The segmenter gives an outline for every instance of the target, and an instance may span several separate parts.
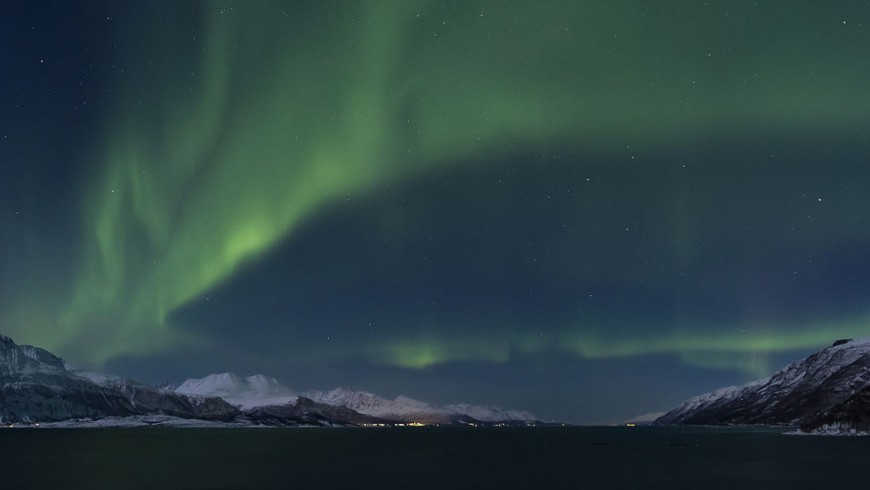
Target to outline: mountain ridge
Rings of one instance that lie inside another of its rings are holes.
[[[439,407],[403,396],[390,401],[373,394],[344,388],[298,395],[277,380],[260,374],[244,377],[228,372],[188,379],[177,387],[155,387],[129,378],[71,368],[59,357],[40,347],[17,344],[8,337],[0,335],[0,424],[44,424],[61,427],[79,426],[84,427],[158,425],[189,427],[212,424],[216,426],[343,426],[444,424],[490,425],[540,423],[529,413],[462,404]]]
[[[243,377],[230,372],[211,374],[202,378],[188,378],[172,391],[192,396],[216,396],[239,408],[248,409],[260,406],[285,404],[296,399],[296,393],[291,389],[280,383],[277,379],[259,374]]]
[[[781,369],[768,378],[752,382],[742,386],[724,388],[691,398],[663,415],[654,422],[659,425],[732,425],[753,424],[799,426],[808,432],[830,424],[856,425],[870,425],[870,422],[862,422],[860,418],[870,407],[870,338],[838,340],[828,347]]]
[[[239,411],[221,399],[212,398],[195,399],[179,394],[166,393],[148,385],[123,378],[106,376],[106,383],[99,384],[68,369],[61,358],[44,349],[27,345],[18,346],[10,337],[0,336],[0,423],[22,423],[55,422],[79,418],[125,417],[157,414],[182,418],[198,418],[218,420],[227,420],[236,416]]]
[[[303,396],[322,403],[350,408],[360,413],[376,417],[399,420],[406,422],[425,421],[432,423],[461,423],[470,419],[482,422],[524,422],[538,420],[535,416],[528,412],[512,410],[504,410],[497,407],[479,406],[463,403],[440,406],[421,401],[402,395],[390,400],[368,392],[355,390],[348,387],[339,387],[332,390],[324,391],[312,390],[304,393]]]

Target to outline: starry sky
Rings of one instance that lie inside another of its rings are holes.
[[[46,347],[74,364],[159,383],[224,371],[271,374],[296,390],[347,385],[392,397],[401,394],[437,403],[465,402],[531,410],[544,419],[597,424],[669,408],[697,393],[757,379],[840,338],[870,336],[870,62],[870,2],[852,1],[338,1],[77,2],[12,0],[0,3],[0,257],[0,330],[17,341]]]

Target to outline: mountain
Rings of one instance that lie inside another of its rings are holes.
[[[534,416],[528,413],[462,404],[440,407],[401,396],[391,401],[366,392],[343,388],[327,391],[311,391],[300,397],[276,380],[262,375],[242,377],[232,373],[213,374],[199,379],[188,379],[176,388],[150,386],[128,378],[69,368],[62,359],[41,348],[17,344],[7,337],[0,335],[0,424],[38,424],[54,427],[127,427],[160,425],[182,427],[219,426],[346,426],[391,425],[411,423],[485,425],[535,423]]]
[[[270,378],[259,374],[244,378],[233,373],[210,374],[203,378],[186,380],[173,391],[187,395],[220,397],[229,403],[242,409],[248,409],[261,406],[285,404],[296,399],[296,394],[289,388],[283,385],[274,378]]]
[[[314,401],[330,405],[346,407],[362,414],[389,420],[430,424],[471,423],[520,423],[537,421],[535,416],[527,412],[502,410],[498,408],[485,407],[463,404],[437,406],[403,396],[399,396],[392,400],[386,399],[367,392],[345,387],[341,387],[326,391],[307,391],[303,396]]]
[[[769,378],[738,387],[725,388],[690,399],[656,420],[656,424],[724,425],[737,424],[798,425],[809,431],[833,424],[870,426],[868,417],[870,406],[870,338],[855,340],[847,339],[839,340],[829,347],[782,369]]]
[[[153,387],[122,378],[106,377],[103,383],[96,383],[87,377],[67,369],[62,359],[43,349],[27,345],[18,345],[8,337],[0,336],[0,423],[50,422],[86,418],[123,417],[156,414],[183,418],[215,420],[228,420],[238,415],[238,410],[219,398],[193,398],[180,394],[163,392]]]
[[[244,418],[257,425],[276,426],[292,426],[297,425],[320,426],[355,426],[378,425],[392,425],[397,421],[378,418],[363,414],[346,407],[332,405],[316,402],[308,398],[300,396],[291,403],[276,405],[259,406],[245,411]]]

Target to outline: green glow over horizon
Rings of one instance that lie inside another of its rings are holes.
[[[550,2],[534,7],[524,1],[439,3],[421,0],[398,2],[351,2],[317,12],[317,26],[272,2],[204,2],[202,24],[194,42],[184,28],[161,22],[159,12],[142,24],[120,28],[124,72],[117,75],[116,104],[108,110],[100,151],[81,199],[82,258],[74,266],[73,292],[54,313],[56,322],[26,334],[50,351],[100,338],[86,354],[97,365],[119,356],[153,353],[193,338],[169,321],[171,314],[233,278],[243,267],[264,257],[324,209],[385,185],[395,185],[448,166],[485,164],[518,148],[579,148],[592,151],[663,150],[672,146],[701,147],[725,134],[732,138],[768,130],[799,131],[861,123],[870,111],[863,75],[842,64],[825,45],[811,46],[789,22],[805,22],[788,11],[762,35],[755,31],[751,6],[734,7],[746,22],[733,28],[714,21],[686,24],[692,13],[669,12],[664,23],[646,21],[672,7],[634,2]],[[709,329],[683,330],[682,325],[630,338],[557,331],[545,342],[519,330],[495,340],[483,334],[442,338],[436,330],[423,339],[375,339],[357,350],[372,361],[414,369],[463,360],[507,361],[513,349],[527,353],[559,348],[592,359],[675,352],[691,363],[702,364],[703,353],[769,353],[828,344],[831,330],[814,325],[736,337]],[[781,37],[806,47],[799,53],[777,49],[770,40]],[[860,335],[866,317],[835,328],[842,335]],[[720,37],[752,40],[723,49]],[[729,364],[711,357],[708,364]]]
[[[775,328],[760,326],[753,332],[736,335],[712,329],[701,329],[667,332],[642,333],[618,338],[585,333],[582,329],[575,333],[562,332],[548,338],[531,336],[519,331],[510,332],[496,338],[485,336],[465,335],[450,339],[426,338],[414,338],[393,342],[387,341],[371,354],[371,359],[406,368],[421,369],[449,362],[470,361],[507,362],[514,354],[528,354],[538,352],[562,352],[581,355],[585,359],[623,358],[640,355],[661,354],[677,354],[684,362],[702,367],[737,370],[756,378],[768,376],[781,366],[770,365],[766,360],[768,355],[780,352],[819,349],[832,343],[831,330],[845,337],[857,338],[866,336],[870,314],[863,314],[846,322],[830,323],[810,322],[793,326],[787,335]]]

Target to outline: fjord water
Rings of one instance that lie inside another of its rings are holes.
[[[0,431],[0,455],[3,469],[0,487],[6,489],[29,488],[182,488],[214,489],[329,488],[430,489],[439,488],[708,488],[819,488],[864,483],[870,452],[870,437],[783,436],[783,429],[639,428],[608,427],[468,428],[423,428],[323,429],[10,429]]]

